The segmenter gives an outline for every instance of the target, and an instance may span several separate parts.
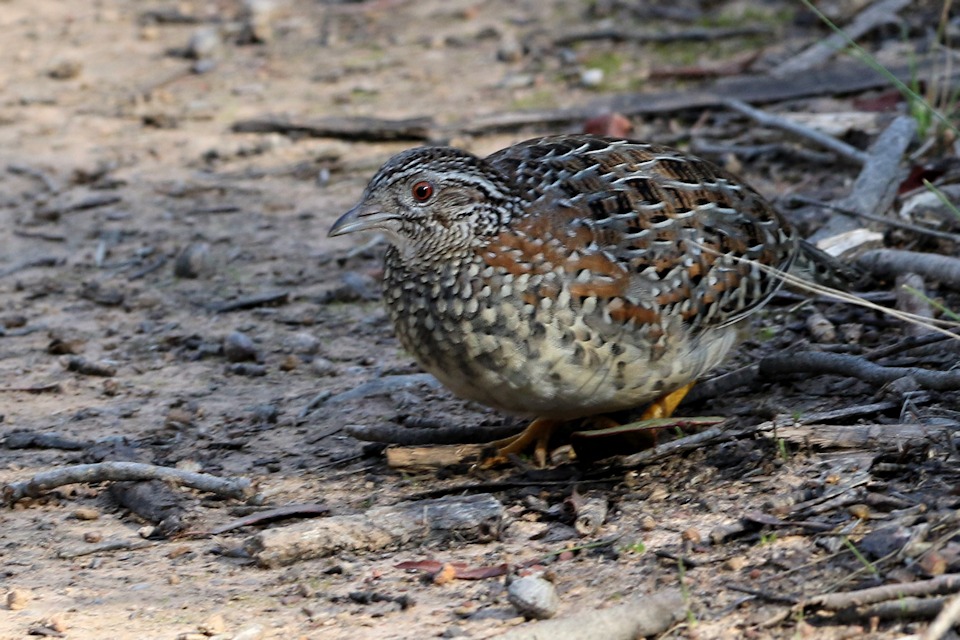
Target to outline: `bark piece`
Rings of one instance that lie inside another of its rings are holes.
[[[646,597],[638,598],[628,603],[596,611],[585,611],[566,617],[531,623],[497,636],[498,640],[630,640],[663,632],[686,615],[687,607],[680,590],[665,590]]]
[[[401,547],[437,539],[455,539],[459,542],[486,542],[498,538],[504,513],[503,505],[490,495],[478,495],[453,499],[447,498],[400,503],[395,505],[373,508],[360,514],[333,517],[319,521],[300,523],[259,533],[246,541],[244,547],[263,567],[277,567],[313,558],[327,556],[342,551],[368,551]]]

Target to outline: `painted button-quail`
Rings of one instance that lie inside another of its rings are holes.
[[[737,342],[740,322],[763,305],[782,282],[769,268],[786,271],[806,250],[786,221],[752,188],[712,163],[663,146],[584,135],[533,138],[483,158],[447,146],[410,149],[391,158],[371,180],[359,204],[342,216],[330,230],[330,236],[365,230],[383,231],[389,240],[383,282],[384,300],[401,342],[423,367],[457,395],[508,412],[537,418],[504,452],[515,452],[535,441],[542,459],[550,430],[561,421],[648,405],[644,418],[668,417],[695,380],[722,362]]]

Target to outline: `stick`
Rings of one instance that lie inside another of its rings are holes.
[[[41,473],[26,481],[16,482],[4,485],[0,491],[4,502],[10,505],[25,497],[37,498],[45,491],[69,484],[84,483],[95,483],[107,481],[124,481],[161,480],[230,498],[243,499],[251,496],[253,492],[251,481],[245,478],[235,478],[225,479],[207,474],[190,472],[172,468],[143,463],[115,461],[108,461],[92,464],[86,464],[64,467]]]
[[[791,442],[802,443],[824,448],[844,448],[876,451],[902,448],[911,445],[917,446],[929,442],[934,434],[946,432],[957,428],[960,424],[954,423],[932,427],[920,424],[865,424],[843,425],[810,424],[782,426],[777,428],[777,436]]]
[[[955,390],[960,389],[960,371],[934,371],[912,367],[883,367],[857,356],[824,352],[801,352],[777,356],[768,356],[761,361],[759,367],[760,378],[797,373],[808,373],[840,375],[857,378],[874,385],[882,385],[907,376],[914,378],[920,385],[938,391]]]
[[[917,126],[916,121],[907,116],[899,116],[881,133],[868,150],[868,157],[849,195],[835,204],[839,207],[861,213],[883,214],[890,209],[897,194],[897,188],[905,171],[900,167],[902,158],[915,135]],[[809,240],[814,243],[823,238],[832,237],[856,227],[857,221],[834,217],[829,220]]]
[[[935,620],[931,623],[923,637],[923,640],[941,640],[960,620],[960,595],[956,595],[950,599],[937,616]]]
[[[429,139],[434,123],[430,117],[423,117],[400,120],[389,120],[366,117],[333,117],[297,122],[274,117],[261,118],[237,121],[232,125],[231,130],[238,133],[278,133],[290,136],[313,137],[330,137],[362,141],[387,141],[406,140],[421,141]]]
[[[882,0],[860,12],[852,22],[843,28],[846,37],[838,33],[834,33],[798,54],[789,58],[771,71],[773,75],[780,76],[796,74],[821,65],[847,46],[848,39],[855,40],[879,27],[896,21],[896,14],[910,4],[910,0]]]
[[[822,133],[800,123],[776,116],[754,108],[741,100],[733,98],[724,99],[724,105],[729,108],[749,117],[764,126],[781,129],[812,142],[858,164],[865,164],[869,158],[868,154],[831,136]]]
[[[583,31],[561,35],[554,39],[554,46],[564,47],[584,41],[611,40],[615,42],[660,43],[668,43],[682,41],[709,41],[758,35],[771,35],[771,28],[760,26],[743,26],[723,28],[693,28],[672,32],[639,32],[627,29],[606,29]]]
[[[580,612],[567,617],[530,623],[497,636],[498,640],[629,640],[659,634],[686,616],[687,605],[681,591],[672,589],[661,591],[645,597],[636,598],[631,602],[600,610]]]
[[[905,272],[917,273],[927,279],[936,280],[943,284],[960,289],[960,259],[944,255],[922,253],[891,249],[876,249],[864,253],[857,261],[858,266],[873,273],[879,277],[893,277]]]
[[[371,426],[363,425],[348,425],[343,428],[347,434],[359,440],[404,445],[479,443],[489,442],[517,434],[523,428],[516,425],[480,426],[465,424],[459,424],[443,427],[415,427],[385,424]]]
[[[600,113],[618,112],[626,116],[668,113],[687,110],[698,110],[721,106],[725,98],[736,98],[752,104],[762,104],[823,95],[838,95],[855,93],[890,85],[888,77],[857,62],[835,64],[828,69],[811,71],[779,78],[765,75],[751,75],[722,78],[712,83],[690,90],[675,90],[652,93],[632,93],[604,97],[582,106],[565,109],[509,112],[489,115],[454,125],[453,129],[458,132],[479,134],[518,129],[535,125],[551,125],[583,121]],[[905,81],[925,78],[940,68],[941,63],[930,56],[914,65],[906,64],[888,68],[894,76]],[[945,84],[960,75],[959,71],[941,79]]]
[[[272,568],[346,551],[370,551],[418,544],[430,540],[455,540],[459,542],[486,542],[498,538],[504,514],[503,505],[489,494],[465,497],[403,502],[395,505],[372,508],[361,514],[331,517],[323,520],[299,523],[284,527],[266,530],[246,540],[243,546],[261,566]]]
[[[927,596],[954,593],[960,590],[960,574],[944,574],[931,579],[908,583],[901,583],[891,584],[854,591],[815,596],[805,602],[805,606],[831,610],[839,610],[892,600],[899,600],[905,597],[916,596]]]

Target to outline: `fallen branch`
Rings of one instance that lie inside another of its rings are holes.
[[[916,367],[883,367],[861,357],[840,353],[831,353],[816,351],[806,351],[776,356],[768,356],[760,361],[760,378],[785,375],[793,373],[813,373],[821,375],[841,375],[859,379],[874,385],[883,385],[909,376],[922,386],[937,391],[952,391],[960,388],[960,371],[933,371]]]
[[[190,472],[168,467],[136,462],[108,461],[99,463],[70,466],[40,473],[25,481],[11,483],[3,486],[0,494],[6,504],[11,505],[17,501],[26,497],[36,498],[46,491],[65,485],[81,483],[95,483],[107,481],[128,481],[161,480],[215,494],[227,498],[243,499],[251,496],[253,492],[251,481],[245,478],[235,478],[225,479],[207,474]]]
[[[777,428],[777,437],[792,442],[823,448],[841,448],[877,451],[893,449],[900,450],[905,446],[929,443],[936,434],[957,430],[960,424],[955,423],[933,426],[918,424],[865,424],[843,425],[808,424],[783,426]]]
[[[389,506],[372,508],[361,514],[333,517],[264,531],[246,540],[243,547],[264,567],[278,567],[309,559],[331,555],[343,551],[369,551],[406,546],[434,539],[454,539],[460,542],[484,542],[496,539],[499,535],[504,513],[503,505],[489,494],[465,497],[405,502]]]
[[[771,29],[763,26],[743,26],[741,27],[713,28],[693,28],[670,32],[660,31],[640,32],[630,29],[619,29],[615,28],[583,31],[561,35],[555,38],[553,42],[554,46],[563,47],[586,41],[609,40],[616,42],[655,43],[669,43],[683,41],[696,41],[700,42],[760,35],[772,35]]]
[[[930,625],[921,640],[940,640],[948,634],[960,621],[960,595],[955,595],[949,601],[941,610],[934,621]]]
[[[901,161],[916,132],[917,122],[908,116],[899,116],[880,134],[868,150],[868,157],[854,184],[850,194],[834,204],[838,207],[860,213],[882,214],[888,211],[892,205],[897,194],[897,188],[906,172],[901,167]],[[833,217],[816,232],[810,240],[814,242],[846,232],[858,226],[856,221],[837,217]]]
[[[431,118],[425,117],[397,120],[389,120],[366,117],[332,117],[298,122],[276,117],[265,117],[253,119],[236,121],[230,129],[238,133],[278,133],[290,136],[313,137],[329,137],[362,141],[384,141],[407,140],[420,141],[429,139],[434,123]]]
[[[944,255],[932,254],[890,249],[879,249],[866,252],[857,261],[858,266],[869,271],[879,277],[894,277],[905,272],[917,273],[927,279],[936,280],[943,284],[960,289],[960,259]]]
[[[480,426],[463,423],[444,427],[414,427],[402,425],[383,424],[370,426],[364,425],[348,425],[343,428],[347,434],[359,440],[411,446],[437,444],[484,443],[504,438],[519,432],[523,428],[517,425]]]
[[[879,27],[897,21],[896,13],[908,6],[912,0],[883,0],[869,6],[859,13],[853,21],[843,27],[844,34],[835,33],[820,41],[798,54],[792,56],[772,70],[771,74],[779,76],[797,74],[818,66],[826,62],[835,54],[848,46],[848,40],[855,40]]]
[[[836,617],[836,621],[845,624],[866,623],[872,620],[887,620],[928,619],[937,616],[942,610],[947,599],[943,597],[924,598],[904,597],[898,599],[884,602],[862,609],[850,609],[840,612]]]
[[[605,97],[579,107],[550,110],[535,110],[493,114],[453,125],[452,129],[459,132],[481,134],[504,130],[513,130],[529,126],[581,122],[600,113],[618,112],[625,116],[658,114],[718,107],[728,98],[739,99],[752,104],[771,103],[823,95],[839,96],[889,86],[890,81],[886,76],[857,62],[835,64],[829,68],[782,77],[763,75],[752,75],[722,78],[714,82],[689,90],[622,94]],[[909,82],[915,79],[924,79],[942,67],[942,63],[931,56],[915,64],[894,65],[888,69],[896,78]],[[960,76],[960,70],[942,79],[945,84]]]
[[[599,610],[581,612],[567,617],[529,623],[495,637],[501,640],[629,640],[659,634],[687,615],[687,602],[680,591],[671,589],[658,592],[646,597],[637,598],[627,603]]]
[[[854,591],[820,595],[803,602],[804,607],[813,607],[835,611],[855,607],[893,600],[899,601],[906,597],[912,597],[938,595],[954,593],[960,591],[960,574],[944,574],[931,579],[915,582],[891,584]]]
[[[783,130],[807,140],[857,164],[865,164],[869,158],[868,154],[829,135],[822,133],[800,123],[777,116],[752,107],[744,101],[733,98],[724,99],[724,106],[747,116],[763,126],[775,128]]]

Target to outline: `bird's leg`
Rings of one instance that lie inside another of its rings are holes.
[[[696,383],[692,382],[684,386],[659,398],[647,407],[641,417],[640,421],[670,418],[677,407],[694,385]]]
[[[533,445],[534,458],[538,466],[542,467],[546,465],[548,450],[548,443],[553,432],[563,421],[545,418],[535,418],[522,433],[491,443],[499,450],[494,462],[505,461],[510,454],[519,454],[527,451]]]

